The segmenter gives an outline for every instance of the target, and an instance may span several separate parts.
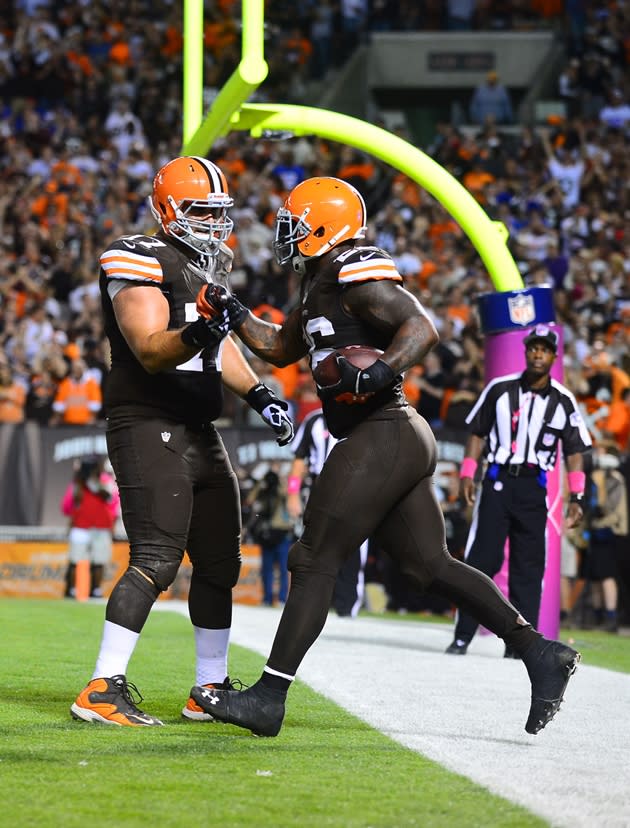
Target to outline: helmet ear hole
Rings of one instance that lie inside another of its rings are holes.
[[[324,226],[320,226],[317,230],[314,231],[313,235],[318,238],[320,238],[324,235],[325,231],[325,230]]]

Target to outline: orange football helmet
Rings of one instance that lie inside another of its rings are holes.
[[[152,194],[149,199],[149,205],[153,216],[165,233],[176,238],[197,252],[216,256],[220,244],[230,236],[234,224],[226,212],[233,204],[233,199],[229,196],[226,178],[218,166],[203,157],[183,156],[174,159],[163,166],[154,177]]]
[[[277,262],[282,265],[291,260],[296,271],[303,273],[306,259],[320,256],[344,240],[364,238],[366,230],[366,207],[362,196],[353,186],[342,180],[332,177],[313,177],[298,184],[291,192],[277,214],[275,240],[273,245]]]

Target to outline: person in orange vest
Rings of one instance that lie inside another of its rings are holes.
[[[24,421],[24,413],[26,397],[26,390],[23,385],[15,380],[12,369],[6,361],[0,364],[0,423],[20,423]]]
[[[102,395],[100,387],[94,379],[86,374],[86,365],[82,359],[74,359],[71,364],[69,375],[61,381],[53,405],[54,416],[51,425],[88,425],[94,423],[96,416],[102,407]]]
[[[65,598],[76,598],[75,584],[76,566],[79,561],[90,560],[90,598],[103,597],[102,583],[105,566],[112,560],[113,529],[120,510],[120,498],[114,478],[104,467],[104,458],[88,457],[79,463],[61,501],[61,512],[70,518],[69,545],[69,559],[66,575]]]
[[[605,435],[609,437],[615,441],[618,449],[622,453],[630,452],[630,388],[626,388],[621,391],[620,399],[611,403],[608,416],[604,421],[601,428]]]

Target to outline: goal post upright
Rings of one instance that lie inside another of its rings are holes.
[[[229,131],[230,118],[267,77],[268,67],[264,57],[264,0],[242,0],[242,27],[241,60],[236,68],[213,102],[207,115],[203,118],[203,0],[184,0],[183,96],[183,119],[182,154],[205,156],[215,139]]]

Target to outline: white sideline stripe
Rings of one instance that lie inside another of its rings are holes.
[[[587,666],[588,650],[568,687],[562,708],[546,729],[534,737],[525,733],[524,726],[529,707],[530,685],[522,662],[503,659],[503,643],[492,635],[477,635],[465,657],[447,656],[443,652],[452,639],[453,625],[407,623],[362,617],[347,619],[330,614],[320,637],[304,659],[296,678],[396,741],[542,817],[558,828],[630,827],[630,787],[628,783],[628,734],[630,730],[630,675]],[[261,669],[270,651],[281,609],[235,604],[231,641],[261,654]],[[179,601],[156,602],[155,607],[188,615],[186,604]],[[289,691],[286,725],[290,726],[292,707]]]

